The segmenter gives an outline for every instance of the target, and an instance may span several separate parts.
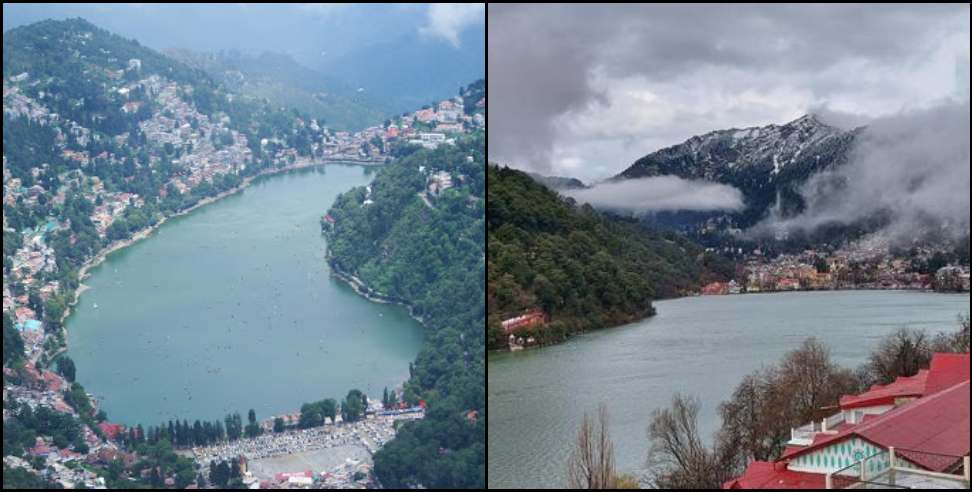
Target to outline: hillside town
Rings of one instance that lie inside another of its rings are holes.
[[[65,487],[105,488],[105,481],[98,469],[118,460],[128,467],[141,458],[112,438],[126,428],[95,419],[97,401],[87,394],[92,409],[81,414],[65,396],[75,387],[50,366],[65,346],[63,321],[83,288],[84,272],[108,251],[124,246],[171,214],[182,213],[218,193],[226,194],[246,185],[259,164],[264,173],[338,162],[380,165],[392,161],[395,148],[403,144],[431,148],[453,144],[460,135],[485,129],[484,98],[468,109],[459,95],[357,132],[332,131],[314,119],[297,117],[295,131],[308,137],[305,142],[273,137],[252,141],[233,128],[228,113],[203,114],[193,101],[193,87],[155,75],[139,78],[143,60],[132,58],[123,69],[106,74],[113,85],[107,88],[121,113],[139,121],[132,129],[112,137],[92,130],[49,109],[45,103],[52,95],[41,92],[33,98],[29,89],[41,82],[26,72],[3,80],[4,116],[51,129],[59,158],[71,165],[69,170],[54,174],[51,162],[35,161],[24,180],[14,175],[3,155],[3,225],[4,237],[3,314],[10,319],[24,345],[24,362],[4,369],[4,422],[13,415],[8,407],[45,408],[80,421],[84,444],[58,442],[39,436],[27,459],[5,456],[5,467],[40,471],[40,475]],[[191,454],[202,465],[207,456],[266,458],[270,452],[282,455],[311,451],[341,453],[328,468],[314,469],[307,483],[296,475],[247,480],[248,487],[283,488],[306,485],[317,488],[374,486],[369,456],[395,435],[395,425],[399,420],[422,418],[421,408],[392,414],[372,410],[365,421],[262,436],[266,442],[233,442],[233,448],[200,450]],[[156,189],[136,192],[99,177],[106,170],[134,175],[148,167],[165,178]],[[451,176],[428,170],[430,198],[453,185]],[[59,267],[67,255],[85,260],[80,272],[68,272]],[[56,209],[78,210],[83,216],[58,215]],[[89,221],[93,235],[82,234],[79,222]],[[23,228],[14,224],[30,223],[42,216],[41,224]],[[163,478],[167,487],[175,483],[173,477]]]
[[[113,241],[127,235],[111,235],[111,226],[133,209],[143,209],[146,200],[136,193],[108,189],[100,178],[85,173],[95,165],[126,166],[129,159],[107,152],[96,155],[65,148],[62,152],[64,158],[77,162],[80,168],[58,175],[58,189],[46,189],[41,183],[27,187],[7,169],[6,156],[3,161],[4,203],[4,230],[22,236],[21,246],[12,256],[12,263],[3,283],[3,311],[10,313],[25,337],[32,360],[37,361],[47,340],[43,337],[44,319],[29,305],[28,292],[35,288],[44,303],[60,289],[59,281],[51,279],[57,271],[56,251],[47,243],[53,232],[70,230],[71,222],[51,215],[43,225],[20,231],[9,229],[7,221],[7,207],[19,206],[29,210],[39,206],[64,205],[69,193],[74,192],[95,206],[88,217],[94,225],[100,239]],[[253,159],[252,145],[245,136],[229,128],[229,116],[213,119],[201,113],[181,95],[192,89],[154,76],[112,88],[112,92],[125,96],[145,94],[156,109],[139,126],[144,139],[153,145],[163,147],[171,158],[167,164],[178,170],[157,192],[163,200],[172,191],[184,196],[203,185],[212,186],[230,176],[239,176]],[[431,148],[454,143],[456,135],[481,130],[486,125],[482,112],[466,113],[461,96],[437,102],[433,107],[408,113],[358,132],[332,132],[311,118],[306,124],[316,137],[309,156],[302,156],[279,139],[264,139],[258,144],[262,154],[269,155],[271,169],[281,170],[330,162],[386,162],[394,145],[408,144]],[[11,116],[25,116],[40,124],[61,121],[61,117],[22,93],[18,85],[32,82],[28,73],[4,81],[4,113]],[[430,173],[428,193],[433,195],[452,186],[450,175]],[[72,134],[61,138],[76,140],[79,145],[102,137],[72,123]],[[125,102],[121,109],[127,113],[143,110],[143,102]],[[47,163],[38,163],[32,171],[36,180],[50,167]],[[147,158],[153,167],[167,157],[153,154]],[[127,70],[136,70],[142,65],[139,59],[131,59]],[[126,144],[132,136],[125,134],[115,138],[118,144]],[[298,126],[306,123],[298,118]]]
[[[772,257],[757,249],[739,261],[734,278],[727,282],[716,282],[703,286],[700,295],[725,295],[749,293],[821,290],[908,290],[946,292],[970,292],[970,273],[968,265],[948,264],[942,257],[941,252],[928,248],[913,248],[907,255],[893,254],[887,241],[873,239],[857,242],[832,252],[808,250],[798,254],[782,254]]]

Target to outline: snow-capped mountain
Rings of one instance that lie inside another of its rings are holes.
[[[778,203],[783,211],[795,211],[803,208],[803,202],[798,192],[799,186],[813,174],[829,167],[843,164],[856,137],[863,128],[847,131],[823,123],[815,115],[807,115],[781,126],[773,125],[743,129],[720,130],[692,138],[681,144],[657,151],[640,159],[613,180],[619,180],[668,175],[673,175],[687,179],[713,181],[734,186],[743,191],[748,209],[734,218],[738,226],[745,227],[752,225],[765,215],[768,209]]]

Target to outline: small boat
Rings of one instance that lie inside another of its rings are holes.
[[[98,309],[98,307],[97,303],[94,303],[93,306],[94,309]]]

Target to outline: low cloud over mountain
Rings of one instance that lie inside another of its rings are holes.
[[[637,212],[680,211],[736,211],[743,208],[743,197],[741,192],[732,186],[701,181],[686,180],[673,176],[665,176],[600,183],[586,189],[575,189],[561,192],[582,203],[588,203],[597,208],[615,209]]]

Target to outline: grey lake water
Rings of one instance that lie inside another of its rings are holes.
[[[565,485],[566,461],[584,411],[593,413],[602,401],[609,411],[618,469],[637,475],[643,473],[648,450],[647,428],[652,410],[668,406],[676,393],[697,397],[702,404],[699,427],[707,440],[721,425],[716,410],[746,374],[778,361],[785,353],[797,348],[807,337],[816,337],[829,345],[834,361],[852,369],[860,365],[882,337],[904,326],[932,332],[957,330],[959,316],[969,314],[970,295],[945,295],[926,293],[886,291],[854,291],[687,298],[656,303],[658,316],[637,323],[579,336],[564,344],[527,352],[488,355],[488,488],[555,488]]]
[[[318,220],[340,193],[371,181],[370,172],[361,166],[329,165],[256,179],[246,190],[168,221],[150,237],[111,255],[83,282],[89,286],[67,322],[69,354],[76,362],[78,379],[116,423],[155,425],[167,419],[221,419],[226,413],[256,409],[258,419],[298,409],[303,402],[345,397],[349,389],[358,388],[373,397],[403,382],[423,340],[422,328],[402,307],[372,303],[330,276]]]

